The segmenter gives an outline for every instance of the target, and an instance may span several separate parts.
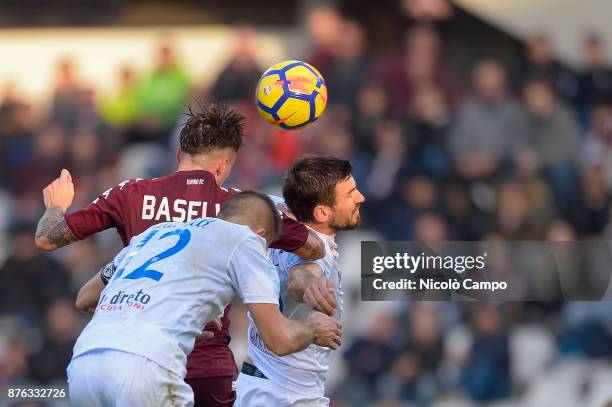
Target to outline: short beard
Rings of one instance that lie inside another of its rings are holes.
[[[336,223],[335,219],[330,223],[330,227],[337,231],[347,230],[351,230],[355,229],[359,226],[361,221],[361,217],[359,216],[356,222],[352,223],[351,223],[350,219],[347,220],[341,224],[340,223]]]

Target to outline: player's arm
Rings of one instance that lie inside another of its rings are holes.
[[[100,298],[101,293],[104,289],[108,282],[113,276],[116,270],[114,262],[113,260],[100,269],[101,270],[79,290],[76,301],[76,308],[80,311],[91,314],[93,314]]]
[[[341,343],[342,326],[339,322],[319,312],[313,312],[306,321],[296,321],[285,318],[281,313],[277,304],[252,303],[246,305],[253,318],[258,331],[262,339],[268,348],[278,356],[283,356],[303,350],[312,343],[335,350]]]
[[[306,240],[304,244],[292,252],[307,260],[317,260],[323,258],[325,255],[325,249],[324,244],[322,240],[316,233],[311,230],[307,228],[308,230],[308,235]]]
[[[313,343],[335,349],[340,344],[341,326],[338,322],[321,313],[315,312],[305,321],[291,321],[282,316],[278,306],[279,290],[279,279],[276,269],[270,262],[265,252],[265,245],[260,238],[253,234],[243,240],[235,250],[229,264],[229,272],[232,283],[251,313],[262,338],[267,346],[278,355],[284,355],[301,350]]]
[[[307,260],[316,260],[322,258],[325,254],[325,247],[323,241],[311,230],[285,213],[282,213],[282,219],[283,225],[281,235],[278,240],[271,245],[271,247],[294,253]]]
[[[61,176],[46,188],[43,192],[45,203],[48,209],[40,220],[36,236],[36,246],[44,250],[54,250],[114,226],[124,225],[123,216],[128,204],[124,186],[133,181],[125,181],[115,187],[109,189],[101,194],[91,203],[84,208],[69,214],[64,214],[72,202],[74,194],[71,177],[67,170],[63,170]]]
[[[43,190],[43,197],[46,210],[38,223],[35,238],[35,243],[37,247],[43,250],[53,250],[67,245],[79,239],[71,232],[64,219],[64,215],[66,211],[71,204],[74,197],[74,188],[71,175],[66,169],[62,169],[60,176],[56,179]]]
[[[101,279],[101,273],[99,272],[91,279],[79,290],[75,304],[77,309],[82,312],[90,314],[93,314],[100,297],[102,291],[104,290],[105,286]]]
[[[308,304],[315,310],[319,311],[331,316],[335,313],[337,305],[333,296],[334,284],[333,280],[325,278],[322,270],[319,265],[312,263],[303,263],[293,267],[288,273],[287,288],[287,294],[296,301]]]

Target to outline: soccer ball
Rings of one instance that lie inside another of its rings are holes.
[[[327,88],[324,80],[320,73],[312,66],[304,62],[295,60],[289,60],[275,64],[264,72],[257,86],[256,95],[256,102],[259,112],[268,122],[289,130],[304,128],[318,119],[324,111],[327,100]]]

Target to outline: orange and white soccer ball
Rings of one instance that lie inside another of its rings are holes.
[[[324,111],[327,101],[327,87],[321,74],[311,65],[301,61],[289,60],[275,64],[264,72],[257,86],[256,95],[256,103],[260,113],[268,122],[289,130],[304,128],[318,119]]]

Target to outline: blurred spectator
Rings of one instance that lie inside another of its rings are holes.
[[[83,327],[83,324],[79,323],[78,315],[73,302],[66,299],[58,299],[51,304],[46,314],[45,329],[45,335],[44,340],[40,349],[29,357],[29,365],[31,377],[40,384],[60,383],[65,381],[66,375],[65,368],[71,360],[74,343]]]
[[[396,183],[396,175],[405,161],[406,153],[405,129],[399,123],[391,121],[385,121],[379,123],[377,127],[375,136],[377,145],[369,176],[366,181],[365,189],[368,196],[375,201],[383,201],[388,198],[392,190]]]
[[[449,230],[449,239],[461,241],[474,241],[481,240],[485,234],[489,232],[492,226],[492,221],[491,216],[478,208],[470,198],[468,191],[465,186],[458,182],[449,183],[445,186],[443,200],[444,208],[444,212],[446,216]]]
[[[442,338],[440,308],[439,303],[420,302],[412,305],[409,315],[409,335],[405,348],[410,349],[418,355],[424,370],[434,375],[442,357]]]
[[[220,101],[232,102],[252,99],[256,85],[262,72],[258,65],[255,57],[256,53],[256,38],[255,33],[251,27],[241,27],[236,31],[235,48],[234,54],[228,63],[222,70],[211,90],[213,100]]]
[[[35,229],[27,225],[15,225],[12,231],[12,239],[11,252],[0,269],[0,313],[17,313],[31,317],[42,316],[53,300],[63,296],[68,295],[69,277],[63,265],[40,251],[35,247],[33,239]]]
[[[569,218],[576,229],[577,233],[582,236],[593,237],[602,234],[610,219],[610,213],[612,197],[610,191],[606,187],[606,182],[604,174],[604,167],[601,165],[591,165],[585,164],[581,172],[580,191],[577,195],[577,202]]]
[[[102,137],[106,138],[106,124],[101,118],[97,104],[97,94],[95,88],[83,88],[80,94],[79,108],[76,113],[76,117],[74,130],[79,131],[85,129],[96,132]]]
[[[408,337],[403,349],[395,359],[389,377],[380,380],[381,390],[387,388],[383,396],[389,396],[393,395],[399,400],[413,402],[418,405],[428,405],[438,396],[440,389],[440,384],[437,377],[437,372],[442,356],[442,336],[438,303],[418,302],[411,305],[409,316]]]
[[[5,347],[6,349],[3,350],[4,356],[0,363],[0,383],[12,385],[24,383],[28,381],[28,365],[26,349],[23,342],[18,337],[14,337],[7,340]]]
[[[444,219],[438,214],[431,212],[426,212],[418,215],[414,222],[413,239],[415,240],[428,242],[443,241],[449,240],[449,236],[448,227]]]
[[[562,216],[567,216],[571,206],[571,202],[576,192],[577,180],[575,167],[578,150],[579,132],[577,124],[571,112],[561,103],[556,100],[554,92],[546,81],[541,79],[530,79],[525,84],[523,96],[527,114],[526,143],[525,148],[535,155],[538,165],[543,172],[551,187],[555,201]]]
[[[395,357],[390,371],[379,382],[378,394],[384,399],[395,399],[403,401],[421,401],[419,396],[419,382],[423,380],[424,373],[421,359],[411,350],[404,350]]]
[[[412,107],[416,88],[423,83],[434,83],[451,94],[446,65],[442,59],[440,39],[439,34],[427,25],[418,25],[407,30],[403,50],[384,61],[374,74],[376,79],[382,83],[390,97],[392,111],[400,115],[406,115]]]
[[[102,102],[100,110],[101,115],[106,123],[115,127],[124,128],[133,124],[135,119],[135,100],[137,88],[137,80],[133,68],[125,64],[119,71],[118,74],[119,89],[115,95]]]
[[[499,310],[493,305],[480,304],[470,308],[470,325],[475,333],[470,357],[461,374],[461,382],[473,400],[484,402],[506,398],[510,393],[510,371],[509,348],[509,338]]]
[[[371,62],[369,57],[366,53],[366,47],[363,29],[356,21],[344,20],[340,25],[338,36],[327,65],[321,72],[325,79],[330,97],[329,103],[336,104],[342,104],[347,106],[354,110],[357,100],[360,85],[364,82],[371,68]]]
[[[75,133],[69,145],[69,158],[70,168],[73,176],[86,175],[95,175],[105,161],[105,155],[102,149],[100,137],[93,132],[84,129]]]
[[[507,166],[516,148],[524,143],[523,139],[525,132],[525,122],[518,104],[506,91],[506,74],[504,69],[499,63],[489,60],[483,60],[478,63],[474,69],[474,97],[459,108],[458,114],[449,136],[449,147],[454,159],[457,173],[462,177],[468,180],[486,179],[499,173]]]
[[[40,192],[40,186],[45,185],[54,179],[65,165],[66,159],[66,149],[69,144],[67,138],[66,130],[61,126],[51,124],[37,131],[33,139],[33,147],[28,159],[17,166],[13,167],[10,173],[10,184],[14,192],[19,193],[25,193],[30,191],[34,191]],[[28,174],[27,178],[22,177],[23,174]]]
[[[596,33],[590,33],[585,39],[583,44],[584,50],[584,59],[586,63],[586,67],[579,77],[579,89],[577,102],[580,115],[583,124],[588,123],[588,108],[591,104],[600,99],[612,97],[612,69],[606,60],[605,49],[605,45],[602,38]]]
[[[260,120],[249,125],[249,137],[245,137],[244,142],[244,147],[239,152],[228,185],[233,184],[238,186],[242,189],[255,189],[261,186],[277,185],[279,180],[280,173],[280,169],[276,168],[275,163],[269,159],[269,155],[273,141],[266,129],[270,125]]]
[[[375,393],[375,386],[378,380],[391,364],[394,358],[393,350],[397,344],[395,340],[397,327],[393,315],[384,311],[378,313],[367,336],[355,338],[343,353],[348,364],[350,373],[343,385],[338,387],[338,399],[352,406],[367,406]]]
[[[544,33],[539,33],[528,38],[526,46],[526,53],[524,63],[520,67],[516,80],[517,92],[523,88],[526,81],[534,77],[538,77],[550,83],[555,91],[565,103],[573,103],[578,93],[578,79],[572,72],[556,61],[553,48],[549,38]]]
[[[453,16],[453,7],[445,0],[401,0],[401,6],[405,14],[410,18],[422,23],[429,22],[434,22],[442,20],[447,20]]]
[[[410,160],[417,171],[428,174],[438,179],[443,179],[450,175],[452,165],[450,157],[446,149],[448,132],[451,122],[451,116],[442,90],[433,84],[423,83],[416,88],[410,123],[407,131],[410,148]]]
[[[336,9],[330,6],[320,6],[312,10],[308,15],[307,26],[312,42],[312,49],[307,61],[320,70],[320,71],[325,72],[331,62],[334,48],[337,46],[341,23],[341,17]]]
[[[432,178],[425,175],[416,174],[408,178],[404,184],[403,197],[404,200],[408,206],[410,208],[417,212],[423,212],[436,209],[439,204],[439,196],[438,189]]]
[[[526,184],[516,181],[503,182],[499,189],[497,199],[498,204],[497,208],[497,230],[502,236],[508,240],[539,240],[543,238],[545,224],[550,215],[547,211],[549,208],[545,205],[546,201],[539,201],[540,191],[529,189]]]
[[[135,109],[136,119],[140,126],[139,131],[130,134],[128,141],[156,141],[164,144],[171,130],[184,108],[190,89],[190,82],[184,68],[177,59],[173,47],[168,43],[164,43],[158,48],[157,64],[150,76],[144,79],[138,88],[135,103]]]
[[[591,118],[591,125],[582,149],[581,162],[585,164],[597,164],[603,166],[606,183],[606,189],[612,192],[612,98],[610,101],[602,100],[598,101],[593,107]]]
[[[390,110],[390,103],[389,98],[384,88],[379,82],[367,81],[359,87],[359,91],[357,97],[357,104],[353,119],[355,134],[356,147],[360,152],[372,153],[375,148],[374,143],[374,138],[375,128],[378,122],[387,118]]]
[[[11,88],[6,89],[0,104],[0,187],[7,187],[10,183],[13,170],[25,164],[31,156],[32,150],[33,129],[36,123],[33,115],[31,106],[22,101],[14,94]]]
[[[74,61],[71,58],[67,57],[60,61],[58,67],[56,87],[51,108],[50,120],[60,125],[66,129],[72,129],[76,124],[76,120],[80,106],[82,89],[76,78],[75,67]]]
[[[369,203],[363,210],[364,223],[370,218],[376,220],[385,236],[390,239],[401,239],[407,236],[410,230],[411,212],[401,200],[401,191],[405,183],[405,171],[407,146],[405,138],[405,130],[401,123],[391,120],[377,122],[375,132],[375,139],[376,149],[373,155],[363,180],[362,189],[369,198]]]

